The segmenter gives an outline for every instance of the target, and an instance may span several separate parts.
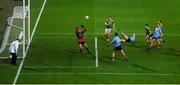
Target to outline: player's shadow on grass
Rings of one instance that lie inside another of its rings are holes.
[[[137,41],[133,43],[127,43],[123,44],[124,46],[137,48],[142,49],[147,49],[148,48],[148,44],[147,46],[144,42],[140,41]]]
[[[134,42],[136,43],[129,43],[126,45],[125,46],[138,48],[143,49],[146,51],[149,51],[158,52],[165,55],[170,55],[178,57],[180,57],[180,50],[177,50],[173,48],[164,48],[162,45],[162,48],[156,48],[148,49],[148,43],[147,46],[144,42],[138,41]]]
[[[23,67],[23,69],[28,71],[41,73],[46,72],[46,70],[37,68],[33,68],[27,67]]]
[[[0,65],[10,65],[11,63],[11,59],[9,57],[8,59],[4,59],[0,60]],[[18,65],[21,61],[21,59],[17,59],[16,63],[18,64],[16,65],[13,66],[18,66]]]
[[[99,57],[99,63],[109,64],[113,64],[112,61],[112,57],[110,56],[101,55],[103,56]]]
[[[10,59],[2,59],[4,60],[0,60],[0,64],[3,65],[1,64],[6,64],[10,63]]]
[[[133,68],[134,67],[137,68],[151,72],[156,72],[154,69],[148,68],[142,65],[140,65],[133,63],[135,64],[131,64]]]
[[[180,50],[177,50],[173,48],[161,48],[156,50],[161,53],[161,54],[174,56],[179,57],[180,57]]]
[[[32,68],[31,67],[31,63],[35,63],[33,64],[40,66],[38,65],[43,66],[52,66],[51,70],[52,69],[61,69],[61,71],[66,72],[71,72],[72,70],[72,68],[59,68],[54,65],[55,64],[50,64],[43,61],[43,63],[41,59],[34,58],[28,57],[30,58],[26,58],[26,64],[27,62],[30,66],[30,68],[27,66],[23,67],[27,70],[29,70],[39,72],[44,72],[40,70],[42,69]],[[74,65],[73,63],[75,58],[77,59],[81,57],[82,58],[90,59],[94,61],[95,57],[93,59],[92,56],[82,56],[78,55],[81,53],[79,51],[72,49],[63,49],[63,55],[64,55],[68,56],[66,57],[68,61],[66,64],[66,66],[74,66]],[[51,52],[49,53],[53,52],[51,53],[57,53],[52,55],[56,56],[60,56],[61,54],[59,51],[59,50],[49,48],[45,47],[38,46],[40,47],[37,48],[40,48],[47,51],[50,51],[48,52],[47,53]],[[88,55],[90,54],[85,54]],[[61,66],[60,64],[59,66]]]

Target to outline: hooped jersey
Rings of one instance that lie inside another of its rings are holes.
[[[75,31],[78,42],[85,42],[85,38],[84,40],[83,33],[85,33],[87,31],[86,28],[85,29],[84,27],[82,32],[76,31],[78,30]]]
[[[114,21],[111,19],[107,19],[105,22],[110,25],[106,25],[104,26],[107,28],[112,29],[112,28]],[[111,23],[112,24],[110,24],[110,23]]]

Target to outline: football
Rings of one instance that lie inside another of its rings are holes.
[[[88,20],[89,18],[89,16],[85,16],[85,19]]]

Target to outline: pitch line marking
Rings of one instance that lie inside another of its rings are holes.
[[[16,85],[16,83],[18,79],[23,65],[25,60],[26,55],[30,45],[30,41],[29,43],[27,47],[26,52],[24,57],[20,63],[20,65],[18,69],[17,73],[13,82],[13,85]],[[41,16],[46,4],[47,0],[44,0],[44,2],[41,9],[38,17],[36,21],[36,23],[34,27],[34,29],[32,33],[32,35],[30,40],[31,42],[32,40],[32,39],[38,24]]]
[[[36,33],[36,35],[69,35],[74,34],[76,33]],[[180,34],[174,33],[167,33],[169,34],[164,34],[164,36],[168,36],[166,35],[171,36],[180,36]],[[84,33],[86,34],[90,34],[88,35],[92,34],[96,34],[101,35],[105,33]],[[145,33],[134,33],[137,35],[145,35]],[[132,33],[126,33],[129,34],[134,34]]]
[[[76,37],[72,37],[74,36],[70,37],[33,37],[36,38],[75,38],[76,40]],[[87,38],[95,38],[93,36],[91,37],[84,37]]]
[[[93,66],[26,66],[23,68],[96,68]]]
[[[48,72],[46,73],[20,73],[23,75],[76,75],[74,74],[78,75],[76,74],[81,75],[131,75],[129,76],[133,75],[132,76],[136,75],[143,76],[180,76],[180,74],[168,74],[154,73],[54,73]]]

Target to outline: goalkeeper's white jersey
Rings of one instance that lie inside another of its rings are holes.
[[[19,45],[19,41],[17,40],[16,40],[12,42],[9,48],[10,52],[13,53],[17,53]]]

